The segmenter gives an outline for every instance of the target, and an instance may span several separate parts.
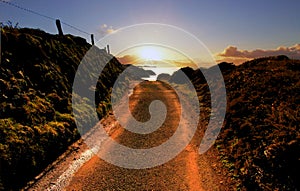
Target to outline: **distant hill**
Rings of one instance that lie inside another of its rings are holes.
[[[187,83],[183,78],[182,74],[183,75],[186,75],[188,78],[192,80],[195,85],[206,83],[206,80],[202,72],[209,73],[214,70],[215,67],[219,67],[223,75],[229,72],[235,68],[235,65],[232,63],[222,62],[210,68],[202,68],[194,70],[194,69],[190,67],[186,67],[179,69],[183,72],[176,71],[172,74],[169,80],[172,83],[182,84]]]
[[[151,70],[146,70],[141,67],[136,66],[131,64],[127,64],[123,66],[125,66],[125,68],[129,68],[129,74],[130,72],[132,77],[133,76],[137,78],[146,78],[151,76],[152,75],[157,75]]]
[[[300,186],[299,182],[300,160],[300,61],[290,59],[283,55],[279,56],[261,58],[246,62],[242,65],[236,66],[230,63],[220,63],[219,66],[223,75],[226,87],[227,97],[227,111],[224,125],[219,135],[215,145],[219,150],[222,155],[222,161],[224,165],[231,172],[230,176],[241,183],[237,186],[242,190],[299,190]],[[183,72],[190,78],[197,90],[202,106],[201,111],[206,115],[201,119],[208,123],[210,107],[210,95],[205,78],[200,70],[192,70],[188,68],[183,68]],[[172,82],[181,82],[176,72],[171,76]],[[209,73],[213,69],[209,68],[201,71]]]
[[[187,79],[183,77],[185,75],[192,79],[195,72],[192,68],[188,67],[184,67],[179,70],[174,72],[171,76],[169,81],[172,83],[181,84],[185,84]]]
[[[166,73],[162,73],[158,75],[157,78],[158,81],[169,81],[171,77],[171,75]]]
[[[30,180],[58,156],[72,143],[80,137],[74,122],[71,105],[71,100],[72,86],[76,70],[86,52],[90,49],[91,45],[84,39],[70,35],[58,36],[60,35],[52,35],[40,30],[24,28],[18,29],[7,27],[1,28],[1,39],[2,51],[0,69],[0,132],[1,136],[0,143],[1,169],[0,189],[17,189],[25,185],[26,181]],[[96,101],[98,116],[101,117],[105,115],[110,108],[110,98],[109,93],[115,80],[125,68],[114,57],[106,66],[101,75],[96,90]],[[87,106],[83,105],[75,109],[88,123],[89,119],[87,114],[94,109]],[[104,58],[110,58],[105,51],[99,49],[98,54]]]

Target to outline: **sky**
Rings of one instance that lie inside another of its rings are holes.
[[[294,0],[285,1],[281,0],[229,0],[220,1],[214,0],[207,1],[197,0],[114,0],[107,1],[99,0],[81,1],[77,0],[69,1],[53,0],[49,1],[43,0],[38,1],[34,0],[0,0],[0,22],[5,23],[10,20],[13,24],[19,23],[19,27],[24,27],[39,28],[50,33],[57,33],[54,20],[49,19],[17,8],[2,2],[7,1],[47,16],[53,18],[58,18],[62,21],[78,28],[86,32],[95,34],[96,41],[104,37],[104,36],[115,32],[122,28],[138,24],[147,23],[159,23],[177,27],[185,31],[201,41],[205,47],[209,50],[217,62],[224,61],[229,61],[238,64],[244,61],[258,57],[285,54],[292,58],[300,58],[300,0]],[[73,29],[63,24],[63,32],[83,37],[90,41],[89,35]],[[135,33],[123,38],[124,43],[130,44],[130,41],[135,40]],[[115,53],[116,45],[111,45],[112,53]],[[134,52],[127,51],[128,56],[133,56]],[[142,57],[141,53],[137,51],[135,53]],[[151,53],[156,59],[158,56]],[[125,52],[120,57],[126,56]],[[182,47],[174,47],[179,49]]]

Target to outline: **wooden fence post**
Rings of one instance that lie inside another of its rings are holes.
[[[110,54],[110,48],[108,44],[107,47],[107,53]]]
[[[59,35],[61,35],[62,37],[63,33],[60,21],[59,19],[56,19],[56,24],[58,31]]]
[[[91,34],[91,42],[93,46],[94,44],[94,36],[95,35]]]

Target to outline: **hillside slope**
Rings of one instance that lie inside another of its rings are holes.
[[[224,163],[232,170],[233,176],[241,180],[242,185],[250,190],[294,190],[300,188],[298,178],[298,174],[300,170],[300,105],[300,60],[291,60],[284,56],[278,56],[276,57],[263,58],[250,61],[245,63],[226,75],[225,79],[228,101],[226,120],[223,130],[219,137],[218,144],[221,151],[225,156]]]
[[[292,60],[285,56],[276,56],[256,59],[247,62],[239,66],[234,66],[229,63],[223,63],[219,64],[221,70],[225,81],[227,96],[227,110],[224,124],[215,145],[222,156],[222,161],[224,165],[231,172],[230,176],[241,184],[237,187],[243,190],[291,190],[300,189],[299,178],[298,174],[300,170],[300,60]],[[183,71],[193,82],[199,95],[199,99],[202,106],[201,111],[206,115],[201,119],[208,123],[210,108],[210,96],[206,81],[201,71],[184,68]],[[175,83],[178,78],[176,71],[171,78]],[[202,72],[209,72],[211,69],[203,69]]]
[[[80,137],[75,125],[72,113],[71,101],[72,86],[76,70],[86,52],[90,49],[91,45],[81,38],[69,35],[61,36],[48,34],[40,30],[32,29],[17,29],[6,27],[1,29],[2,51],[0,69],[0,132],[1,136],[0,143],[1,171],[0,188],[8,190],[20,188],[25,183],[30,180],[58,156],[73,142]],[[102,118],[110,108],[110,100],[109,93],[114,81],[124,69],[122,65],[113,57],[106,66],[101,75],[97,84],[96,101],[98,116]],[[79,113],[88,121],[88,113],[94,109],[87,106],[83,105],[75,110]],[[105,51],[99,49],[99,56],[110,58]]]

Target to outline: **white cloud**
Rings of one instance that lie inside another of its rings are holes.
[[[107,28],[107,25],[106,24],[102,24],[101,27],[102,29]]]
[[[101,35],[106,36],[104,35],[110,34],[116,31],[112,26],[108,26],[107,24],[102,24],[100,28],[100,31],[99,31]]]
[[[267,50],[259,49],[252,50],[248,51],[249,50],[239,50],[237,47],[233,46],[228,46],[223,52],[216,55],[218,61],[228,61],[233,62],[237,64],[239,64],[245,61],[256,58],[263,57],[271,56],[284,55],[288,56],[289,58],[296,59],[300,59],[300,44],[296,44],[290,47],[281,46],[276,49]]]

